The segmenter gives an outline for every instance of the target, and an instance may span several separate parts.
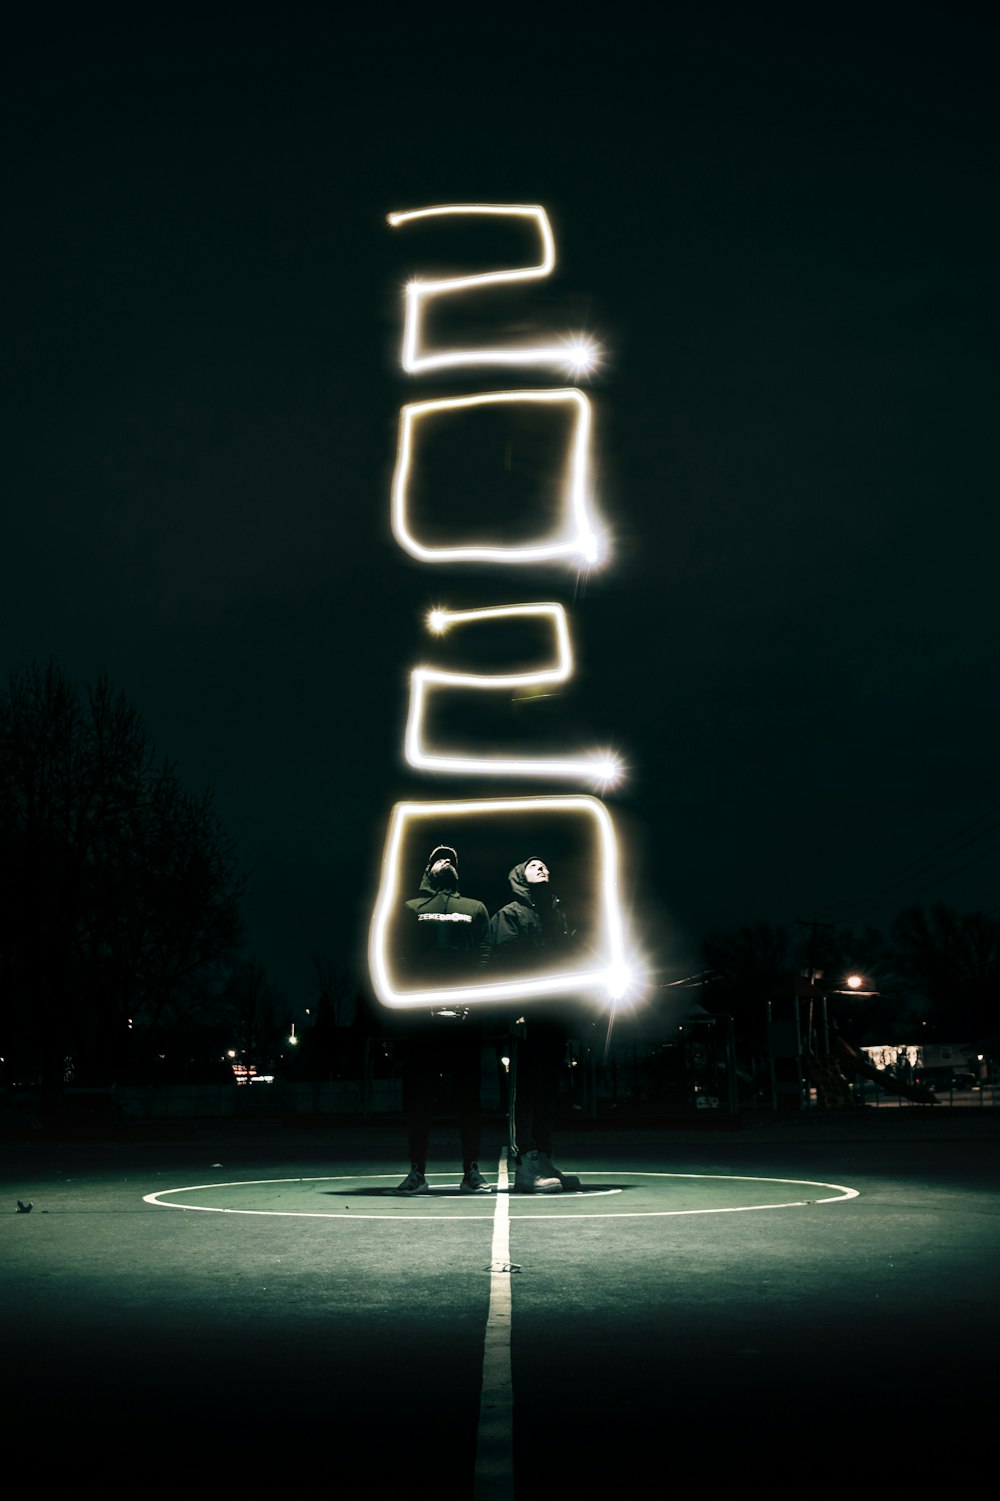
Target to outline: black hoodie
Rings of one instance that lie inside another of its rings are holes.
[[[573,936],[559,900],[551,891],[547,883],[529,884],[525,878],[526,861],[513,867],[508,878],[515,898],[498,910],[491,920],[494,968],[508,970],[524,970],[537,967],[543,956],[554,958],[556,951],[566,946]]]
[[[437,888],[431,881],[429,872],[425,871],[419,887],[421,895],[404,903],[412,918],[407,918],[402,961],[409,974],[420,983],[455,982],[474,977],[489,966],[491,945],[489,918],[485,905],[478,900],[462,897],[457,891]]]

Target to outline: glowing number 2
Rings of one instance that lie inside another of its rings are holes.
[[[427,306],[433,298],[547,277],[555,266],[555,245],[546,210],[537,205],[504,205],[464,204],[426,208],[389,214],[388,221],[393,228],[427,218],[486,216],[519,218],[534,222],[541,242],[542,255],[540,262],[518,267],[433,280],[415,280],[407,286],[401,362],[406,373],[416,374],[443,368],[452,368],[480,364],[547,365],[574,370],[586,370],[596,361],[596,347],[584,338],[559,343],[525,347],[494,347],[450,350],[427,354],[422,349],[423,320]]]
[[[486,675],[450,672],[421,667],[412,671],[405,743],[406,759],[414,768],[438,772],[453,771],[465,774],[581,778],[606,785],[620,776],[620,764],[610,756],[517,758],[461,754],[442,754],[429,751],[424,744],[423,728],[429,699],[434,688],[498,691],[565,682],[572,674],[573,660],[565,609],[558,603],[534,603],[461,611],[435,610],[429,618],[429,628],[439,633],[465,623],[525,617],[539,617],[551,620],[556,642],[556,660],[551,666],[524,673]]]

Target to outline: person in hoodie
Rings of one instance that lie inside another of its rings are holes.
[[[454,1077],[459,1114],[463,1170],[461,1193],[488,1193],[490,1189],[478,1167],[481,1123],[481,1058],[484,1030],[465,1007],[443,1005],[427,1013],[408,1013],[404,1049],[403,1106],[407,1124],[410,1172],[394,1192],[406,1196],[428,1193],[426,1167],[435,1080],[445,1070]],[[482,902],[460,895],[457,851],[441,844],[432,850],[420,881],[419,895],[405,902],[399,963],[423,987],[434,988],[474,980],[490,964],[491,940],[488,911]]]
[[[544,1015],[531,1011],[515,1027],[510,1149],[516,1165],[514,1186],[515,1192],[550,1193],[579,1190],[579,1178],[560,1172],[552,1162],[552,1140],[560,1072],[564,1063],[569,1031],[565,1021],[550,1012]],[[495,913],[490,921],[496,978],[535,973],[553,966],[561,951],[570,951],[574,935],[558,898],[551,890],[549,869],[541,857],[531,857],[508,872],[513,899]]]

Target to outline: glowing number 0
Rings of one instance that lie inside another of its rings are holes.
[[[572,993],[599,993],[616,999],[626,992],[632,977],[625,959],[623,930],[617,891],[618,863],[615,835],[610,815],[599,800],[585,796],[557,796],[516,799],[397,803],[393,809],[383,858],[383,875],[370,930],[370,968],[375,989],[382,1003],[396,1010],[452,1002],[482,1004]],[[565,814],[592,824],[598,850],[601,942],[579,967],[519,980],[489,982],[488,974],[478,981],[440,988],[409,987],[392,960],[391,928],[404,894],[401,888],[401,856],[406,835],[414,825],[428,825],[428,839],[442,826],[472,815],[479,821],[493,817],[506,818],[535,812],[558,816]]]
[[[401,547],[422,562],[462,562],[533,563],[561,557],[587,563],[597,562],[603,541],[590,515],[588,493],[588,463],[591,422],[590,400],[583,393],[572,388],[535,391],[508,391],[406,404],[400,414],[397,460],[392,485],[392,529]],[[408,515],[410,478],[413,466],[415,435],[420,425],[432,417],[478,406],[511,403],[523,403],[568,407],[574,419],[564,500],[566,519],[560,535],[525,546],[493,545],[427,546],[413,535]]]

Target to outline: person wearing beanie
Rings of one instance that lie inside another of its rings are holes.
[[[470,1016],[467,1008],[443,1006],[408,1018],[408,1035],[404,1043],[403,1106],[407,1124],[410,1171],[394,1193],[406,1196],[429,1193],[426,1170],[435,1080],[444,1072],[450,1072],[455,1082],[463,1166],[461,1193],[490,1193],[490,1188],[479,1169],[481,1118],[481,1059],[484,1035],[480,1022]],[[482,902],[460,895],[457,851],[449,845],[436,845],[427,861],[416,897],[404,903],[401,967],[429,987],[443,987],[472,980],[490,965],[491,939],[488,911]]]

